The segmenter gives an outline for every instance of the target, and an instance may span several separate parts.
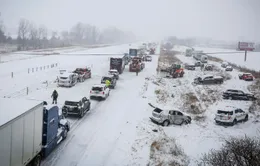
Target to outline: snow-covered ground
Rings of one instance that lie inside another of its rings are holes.
[[[236,106],[248,112],[251,102],[245,101],[233,101],[220,99],[222,92],[229,88],[239,89],[248,92],[247,88],[251,83],[239,80],[238,77],[238,71],[229,72],[232,78],[226,81],[221,85],[215,85],[205,86],[201,85],[195,86],[191,84],[194,78],[198,75],[202,75],[204,73],[198,68],[194,71],[185,71],[184,78],[171,80],[165,78],[162,80],[158,89],[164,90],[169,96],[174,95],[173,99],[168,98],[164,105],[173,105],[181,110],[184,108],[183,104],[184,102],[181,96],[182,94],[193,93],[197,96],[202,106],[201,107],[207,110],[199,116],[204,117],[204,120],[198,121],[194,120],[190,125],[182,126],[177,126],[163,127],[164,131],[167,136],[175,138],[177,142],[183,147],[184,151],[191,159],[190,165],[197,165],[196,161],[199,160],[203,153],[207,153],[212,149],[219,149],[225,139],[231,136],[255,136],[259,135],[260,123],[255,123],[256,117],[249,113],[249,121],[237,125],[232,127],[225,127],[215,124],[214,117],[218,107],[225,106]],[[183,53],[176,56],[184,63],[193,63],[195,62],[192,57],[185,57]],[[177,46],[174,50],[184,52],[186,48],[185,47]],[[220,69],[220,64],[213,62],[208,62]],[[220,72],[204,72],[205,74],[210,73],[217,74]],[[195,119],[197,115],[192,115],[193,119]],[[207,100],[203,99],[205,95]],[[216,97],[216,101],[212,100]]]
[[[107,45],[102,45],[84,46],[86,47],[80,46],[75,46],[59,48],[39,49],[38,50],[24,51],[13,52],[4,54],[0,54],[0,63],[4,63],[12,61],[20,60],[24,60],[28,59],[41,57],[46,56],[63,54],[67,55],[68,54],[73,54],[78,53],[76,54],[82,53],[80,54],[87,53],[99,53],[103,54],[108,52],[105,51],[108,51],[110,53],[119,53],[119,52],[113,52],[115,49],[116,48],[125,48],[123,52],[121,51],[120,52],[120,53],[123,53],[128,50],[126,49],[129,44],[112,44],[111,46]],[[136,45],[136,43],[133,43],[133,45]],[[91,51],[85,51],[89,49]]]
[[[228,62],[236,64],[240,66],[244,67],[258,71],[260,70],[260,64],[259,66],[260,60],[260,52],[248,52],[247,55],[247,59],[245,62],[244,59],[245,54],[243,51],[239,51],[228,49],[207,48],[198,47],[194,47],[195,50],[203,50],[203,52],[207,53],[222,52],[222,53],[220,54],[208,54],[211,56],[216,57]],[[231,52],[229,53],[224,54],[223,52]],[[237,53],[232,53],[235,52]]]

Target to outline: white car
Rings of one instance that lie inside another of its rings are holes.
[[[229,124],[233,125],[240,121],[247,121],[248,119],[248,113],[247,113],[241,109],[231,106],[227,106],[225,107],[220,108],[217,110],[217,114],[215,115],[215,119],[214,119],[217,124]]]
[[[110,90],[105,84],[95,84],[97,85],[93,85],[91,90],[90,91],[90,99],[104,99],[104,100],[109,96]]]
[[[233,71],[233,67],[229,65],[227,67],[226,65],[225,71]]]
[[[227,62],[223,62],[221,65],[221,67],[225,68],[230,64]]]
[[[119,77],[119,73],[116,69],[112,69],[110,70],[109,70],[108,74],[111,75],[113,75],[118,81]]]

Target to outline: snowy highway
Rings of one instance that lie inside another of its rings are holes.
[[[91,165],[125,165],[130,162],[131,147],[135,140],[136,136],[136,126],[146,117],[138,112],[144,111],[147,106],[147,100],[142,98],[140,93],[145,82],[145,78],[155,75],[157,66],[158,56],[154,54],[152,63],[147,61],[145,69],[136,76],[135,73],[130,73],[127,65],[124,71],[120,76],[115,89],[111,90],[110,96],[104,101],[91,101],[91,109],[82,119],[70,117],[68,118],[71,123],[72,128],[68,135],[67,139],[49,156],[42,162],[42,166],[71,166],[76,165],[80,166]],[[73,53],[69,56],[57,55],[14,61],[1,64],[0,68],[5,68],[8,70],[2,70],[1,82],[4,82],[0,94],[3,96],[14,93],[19,94],[11,97],[46,101],[50,104],[51,100],[51,92],[55,89],[59,92],[58,104],[61,108],[65,100],[78,100],[85,96],[89,98],[89,92],[93,84],[99,84],[102,76],[107,74],[109,67],[109,57],[116,57],[114,56],[81,56],[77,56],[77,54],[100,53],[120,53],[127,52],[128,45],[117,46],[80,51]],[[60,68],[69,69],[75,68],[78,66],[92,66],[92,78],[86,80],[85,82],[76,84],[73,88],[65,88],[57,87],[54,81]],[[44,63],[50,63],[58,61],[59,67],[44,71],[40,71],[29,75],[26,71],[26,67]],[[18,74],[13,78],[9,78],[8,72],[12,70],[8,68],[11,64],[16,65],[14,69]],[[34,90],[27,95],[19,90],[27,86],[34,86]],[[48,86],[41,84],[46,80],[50,81]]]

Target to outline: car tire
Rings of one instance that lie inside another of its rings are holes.
[[[235,118],[233,122],[232,121],[232,126],[236,124],[237,124],[237,120]]]
[[[79,117],[82,118],[84,116],[84,112],[81,110],[80,109]]]
[[[245,122],[248,121],[248,116],[247,114],[244,120]]]
[[[166,127],[167,125],[168,127],[170,123],[169,120],[166,120],[161,124]]]
[[[66,110],[67,111],[62,111],[62,113],[66,119],[68,116],[68,111]]]

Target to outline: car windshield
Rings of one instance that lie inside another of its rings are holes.
[[[107,80],[111,81],[113,80],[109,77],[103,77],[102,79],[103,81]]]
[[[160,113],[164,110],[158,109],[160,108],[156,108],[152,111],[159,113]]]
[[[103,91],[103,88],[101,87],[92,87],[92,90],[95,91]]]
[[[65,105],[73,106],[77,106],[79,103],[80,102],[70,101],[65,101]]]
[[[232,115],[233,115],[233,111],[227,111],[219,110],[218,109],[217,114],[219,114]]]

